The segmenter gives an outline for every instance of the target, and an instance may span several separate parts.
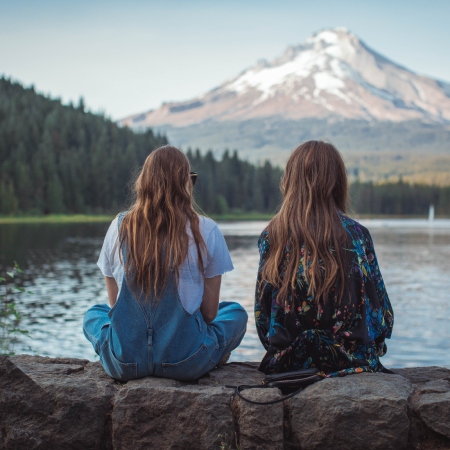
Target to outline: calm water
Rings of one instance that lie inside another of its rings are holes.
[[[23,337],[14,349],[16,353],[34,353],[51,356],[66,356],[95,359],[94,351],[81,332],[83,314],[92,304],[108,302],[103,277],[95,264],[109,223],[99,224],[54,224],[0,225],[0,277],[15,259],[26,272],[22,284],[35,293],[17,297],[18,308],[22,314],[21,328],[29,330],[31,337]],[[450,220],[436,220],[431,225],[425,220],[372,220],[361,222],[371,230],[380,266],[395,313],[395,325],[392,339],[388,343],[388,353],[382,360],[387,367],[397,367],[439,365],[450,367],[450,261]],[[252,314],[256,273],[258,262],[257,239],[266,222],[235,222],[218,224],[226,238],[236,270],[223,277],[221,299],[241,302],[249,314],[248,331],[241,346],[232,355],[232,360],[261,360],[263,349],[256,334]]]

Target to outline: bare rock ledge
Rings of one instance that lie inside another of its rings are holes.
[[[236,397],[234,391],[224,385],[259,384],[264,376],[257,371],[257,363],[231,363],[213,371],[196,382],[188,383],[158,378],[146,378],[122,384],[114,381],[107,376],[98,362],[93,363],[86,360],[22,355],[11,357],[0,357],[0,449],[28,450],[101,449],[139,450],[144,449],[297,449],[434,449],[450,449],[450,370],[438,366],[395,370],[395,375],[379,374],[363,374],[324,380],[309,387],[290,400],[270,406],[258,406],[247,403]],[[249,398],[261,400],[280,397],[277,389],[245,391]]]

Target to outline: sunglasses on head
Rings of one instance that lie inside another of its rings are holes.
[[[190,172],[190,177],[193,185],[195,185],[197,178],[198,175],[197,172]]]

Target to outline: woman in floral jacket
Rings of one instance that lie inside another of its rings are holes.
[[[378,359],[386,353],[385,339],[390,338],[393,325],[393,312],[380,271],[369,231],[357,222],[346,215],[348,192],[346,172],[342,157],[333,145],[319,141],[309,141],[298,147],[288,160],[281,186],[283,201],[280,210],[262,233],[259,240],[260,261],[256,288],[255,317],[258,335],[267,352],[261,363],[260,370],[268,374],[316,367],[330,376],[346,375],[350,373],[386,371]]]

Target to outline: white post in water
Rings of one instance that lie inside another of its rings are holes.
[[[434,205],[431,204],[429,207],[429,210],[428,219],[430,222],[434,220]]]

